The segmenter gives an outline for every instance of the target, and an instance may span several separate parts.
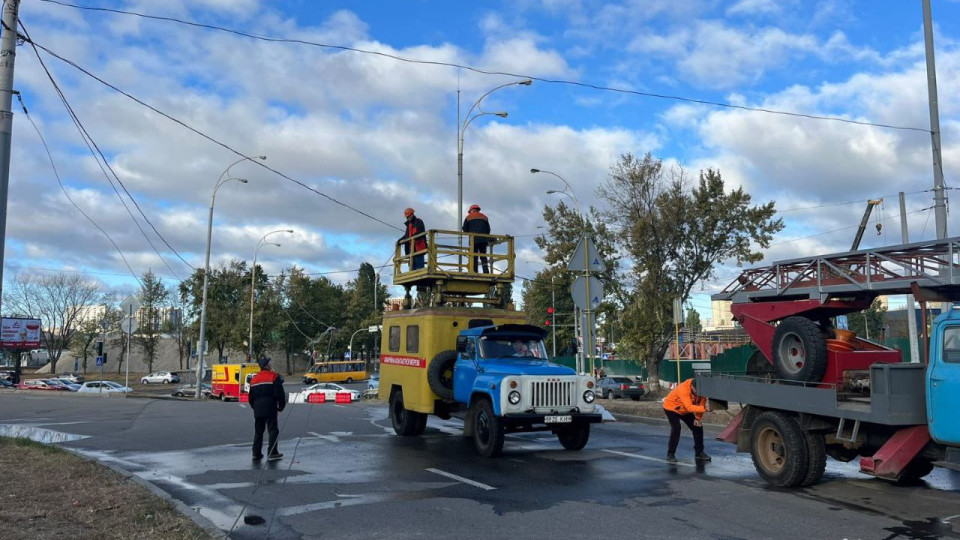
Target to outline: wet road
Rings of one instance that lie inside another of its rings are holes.
[[[251,412],[244,404],[232,403],[110,398],[73,395],[0,394],[0,433],[46,433],[64,446],[122,468],[150,482],[199,513],[231,538],[478,538],[587,538],[925,538],[960,537],[960,474],[939,469],[917,486],[898,486],[857,474],[855,465],[830,461],[823,483],[804,490],[773,490],[759,479],[747,454],[733,454],[733,446],[707,441],[714,462],[699,467],[692,461],[691,439],[681,441],[679,465],[662,461],[667,435],[664,427],[616,422],[596,426],[586,450],[568,453],[548,432],[508,436],[503,458],[488,460],[478,457],[470,441],[460,436],[460,421],[431,419],[422,438],[400,438],[393,434],[383,403],[292,405],[281,415],[281,462],[258,465],[250,461]],[[261,525],[245,525],[243,516],[263,518]]]

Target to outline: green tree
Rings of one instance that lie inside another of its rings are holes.
[[[669,344],[672,319],[672,299],[679,297],[685,302],[695,284],[713,277],[715,265],[726,260],[734,260],[739,264],[756,262],[762,259],[761,248],[767,248],[774,234],[783,228],[782,220],[774,219],[774,202],[757,206],[751,205],[751,196],[742,189],[728,190],[719,172],[712,169],[701,171],[696,182],[690,180],[681,167],[664,170],[662,161],[648,154],[641,159],[625,153],[613,167],[608,180],[598,188],[598,195],[608,206],[602,214],[617,232],[618,247],[631,258],[630,278],[631,294],[625,305],[623,344],[646,359],[650,378],[658,383],[659,362]]]
[[[880,342],[884,332],[887,308],[881,302],[879,298],[876,298],[867,309],[847,315],[849,330],[856,332],[857,336],[877,342]]]
[[[377,334],[364,331],[369,327],[381,324],[383,310],[387,295],[387,287],[380,283],[374,267],[368,263],[361,263],[356,280],[349,282],[344,291],[344,295],[348,300],[346,314],[346,323],[345,333],[348,340],[350,335],[360,330],[365,330],[358,333],[353,341],[353,358],[360,358],[364,355],[368,361],[375,348]]]
[[[313,357],[325,356],[336,349],[333,338],[344,325],[344,290],[324,276],[316,278],[306,275],[302,268],[293,267],[285,279],[280,300],[283,308],[280,329],[287,358],[287,370],[289,375],[293,370],[292,360],[294,355],[303,354],[306,359],[304,370],[313,361]]]
[[[699,313],[697,310],[688,305],[685,320],[684,327],[687,332],[694,333],[698,333],[702,331],[702,325]]]
[[[170,291],[152,271],[149,270],[141,276],[141,286],[138,296],[140,307],[139,311],[136,315],[139,319],[139,327],[132,337],[134,343],[142,349],[146,358],[148,372],[152,372],[162,333],[161,322],[163,311],[168,305]]]
[[[249,315],[249,275],[244,261],[232,260],[211,270],[207,296],[207,340],[211,350],[216,348],[218,356],[210,362],[217,362],[228,346],[241,350],[245,349],[244,344],[247,338],[247,323]],[[203,269],[198,269],[179,285],[181,298],[188,312],[199,339],[199,326],[202,303]]]

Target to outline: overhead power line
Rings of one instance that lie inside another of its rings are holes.
[[[335,45],[299,39],[281,38],[260,35],[215,25],[194,22],[188,20],[117,9],[79,5],[57,0],[41,0],[50,3],[82,10],[111,13],[185,25],[210,30],[214,30],[261,41],[276,43],[289,43],[382,57],[406,63],[456,68],[484,75],[493,75],[535,80],[542,83],[573,86],[608,92],[712,106],[723,108],[835,122],[888,129],[920,132],[930,134],[930,129],[854,120],[845,118],[739,105],[702,99],[659,93],[647,92],[563,79],[552,79],[517,73],[482,69],[460,63],[417,59],[384,52],[339,45]]]

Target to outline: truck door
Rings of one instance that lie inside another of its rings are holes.
[[[960,423],[956,418],[956,412],[960,410],[960,325],[944,326],[938,342],[932,348],[931,361],[927,371],[927,412],[929,428],[932,438],[941,443],[955,446],[960,445]]]
[[[472,337],[467,337],[459,336],[457,346],[458,356],[454,371],[454,400],[461,403],[469,403],[471,392],[472,394],[473,385],[478,373],[476,343]]]

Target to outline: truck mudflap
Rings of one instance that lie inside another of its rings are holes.
[[[512,413],[503,416],[502,418],[506,427],[517,428],[515,427],[537,425],[549,427],[557,427],[565,425],[570,425],[588,423],[600,423],[603,416],[599,413],[578,413],[556,414],[516,413]]]

